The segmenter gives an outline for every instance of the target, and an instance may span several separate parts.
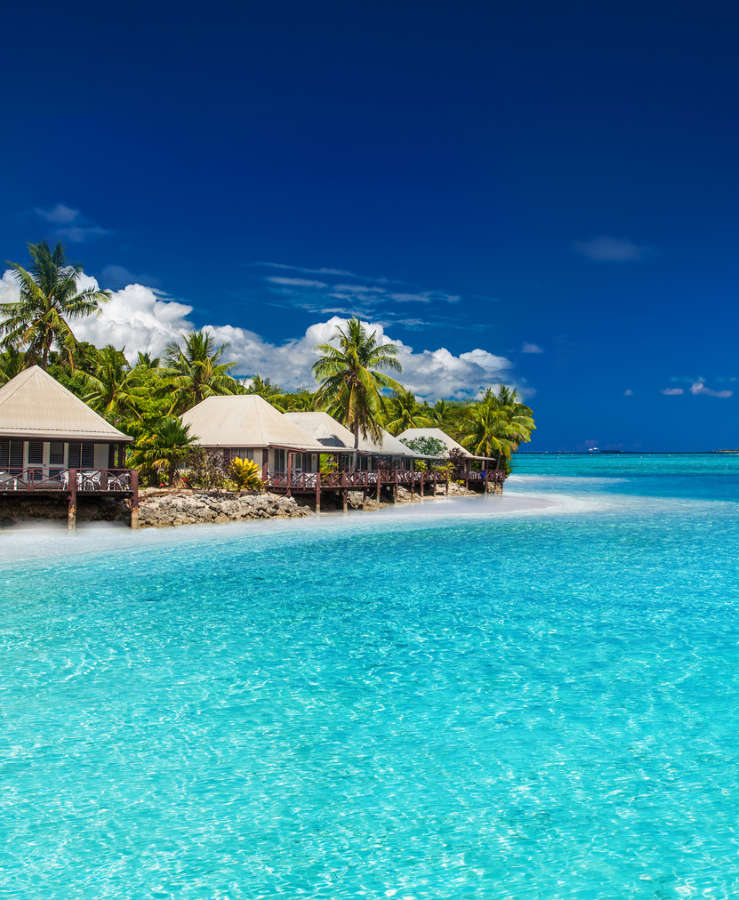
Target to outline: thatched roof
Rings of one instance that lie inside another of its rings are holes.
[[[327,449],[345,449],[350,452],[354,450],[354,437],[351,431],[324,411],[288,412],[284,416],[310,434]],[[394,456],[417,457],[417,454],[383,429],[381,443],[373,441],[370,437],[364,439],[360,433],[359,444],[359,452],[381,456]]]
[[[446,449],[446,456],[448,456],[450,451],[455,450],[463,455],[463,456],[473,458],[472,454],[460,444],[440,429],[433,427],[426,428],[411,428],[407,429],[398,436],[400,440],[415,440],[421,438],[431,438],[440,441]]]
[[[326,449],[314,438],[261,397],[255,394],[210,397],[204,400],[181,416],[183,423],[190,426],[190,434],[196,438],[195,443],[200,446],[219,448],[279,447],[310,452],[319,452]]]
[[[70,441],[91,440],[115,442],[123,442],[133,440],[111,425],[41,368],[33,365],[16,376],[0,388],[0,436],[7,437]]]

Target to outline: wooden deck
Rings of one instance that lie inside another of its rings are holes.
[[[496,470],[484,473],[476,470],[455,472],[450,478],[445,472],[391,469],[372,471],[347,471],[328,473],[311,472],[291,473],[263,473],[263,480],[268,490],[288,495],[311,496],[315,498],[316,509],[320,510],[322,493],[330,492],[341,495],[343,508],[348,508],[348,491],[360,491],[366,496],[373,496],[380,501],[384,487],[389,490],[394,500],[397,495],[397,488],[402,487],[423,498],[430,490],[436,495],[438,485],[443,485],[447,494],[449,481],[463,481],[467,487],[478,487],[484,492],[490,484],[502,484],[507,476],[503,470]]]
[[[76,522],[77,500],[79,496],[115,496],[129,498],[131,510],[131,526],[135,528],[138,524],[138,470],[125,468],[87,469],[26,467],[21,469],[10,469],[0,470],[0,497],[24,495],[47,496],[65,495],[68,505],[68,526],[74,529]]]

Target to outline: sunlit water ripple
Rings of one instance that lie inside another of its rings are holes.
[[[0,830],[0,897],[620,898],[731,897],[739,893],[738,764],[739,458],[687,458],[682,470],[672,459],[526,456],[518,462],[505,497],[419,504],[412,508],[315,520],[135,533],[97,527],[74,536],[38,529],[0,536]]]

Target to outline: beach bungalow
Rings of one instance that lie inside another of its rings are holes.
[[[430,460],[453,459],[455,463],[454,478],[464,480],[468,488],[471,483],[481,485],[484,491],[501,492],[506,473],[500,467],[500,459],[474,455],[442,430],[435,427],[426,428],[408,428],[397,437],[402,441],[414,441],[420,439],[433,439],[443,444],[444,450],[440,457],[425,457]]]
[[[338,459],[340,468],[347,469],[352,466],[354,447],[354,436],[351,431],[324,411],[308,411],[306,412],[289,412],[284,414],[285,418],[297,425],[325,447],[327,452],[339,453]],[[381,441],[375,441],[369,437],[365,438],[360,434],[359,440],[357,468],[361,471],[374,471],[378,469],[411,469],[413,461],[421,457],[383,429]],[[347,453],[340,453],[343,448]]]
[[[76,496],[80,493],[93,494],[119,494],[132,497],[132,510],[137,504],[136,473],[124,468],[124,445],[132,440],[105,420],[37,365],[23,371],[0,388],[0,498],[32,491],[35,495],[66,494],[69,500],[69,522],[73,525],[76,515]]]
[[[407,429],[398,435],[398,440],[402,442],[409,441],[432,439],[437,441],[443,445],[444,451],[438,458],[448,459],[451,451],[460,457],[472,459],[473,455],[460,444],[439,428],[433,427],[425,428],[411,428]]]
[[[257,463],[266,473],[282,473],[287,471],[289,462],[292,473],[318,471],[320,452],[330,452],[312,436],[257,394],[209,397],[182,415],[182,423],[190,427],[190,433],[195,439],[195,445],[222,455],[223,462],[227,464],[235,457],[250,459]]]
[[[133,439],[111,425],[41,368],[33,365],[0,387],[0,489],[9,485],[16,491],[22,481],[38,485],[49,482],[63,481],[66,470],[97,471],[121,468],[124,462],[124,445]]]

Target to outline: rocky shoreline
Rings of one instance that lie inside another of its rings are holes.
[[[196,524],[219,523],[271,518],[300,518],[310,515],[310,510],[300,505],[292,498],[269,493],[238,493],[215,491],[143,491],[140,497],[139,510],[139,527],[165,527]]]
[[[267,492],[233,492],[214,490],[186,490],[166,488],[148,488],[140,492],[138,526],[160,528],[186,525],[209,524],[276,518],[303,518],[314,514],[305,497],[297,499]],[[25,496],[0,500],[0,527],[17,525],[30,520],[66,521],[66,500],[62,497],[31,497]],[[128,524],[130,520],[128,501],[107,497],[81,497],[78,502],[77,518],[80,523],[96,521],[118,522]],[[348,508],[352,510],[376,510],[388,504],[365,495],[360,491],[350,491],[348,495]],[[419,502],[421,498],[402,487],[398,487],[396,500],[398,504]],[[474,492],[454,483],[449,485],[449,496],[475,496]],[[434,494],[425,494],[424,500],[446,496],[444,485],[438,485]],[[327,511],[338,508],[326,502],[323,508]]]

